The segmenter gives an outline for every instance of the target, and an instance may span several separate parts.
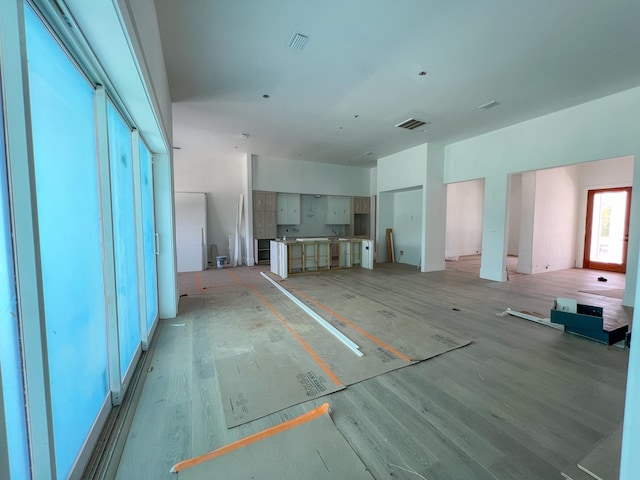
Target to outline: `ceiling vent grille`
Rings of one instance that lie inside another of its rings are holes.
[[[304,49],[309,38],[308,35],[301,34],[295,31],[289,42],[289,46],[292,50],[296,51],[300,51]]]
[[[399,128],[403,128],[405,129],[412,130],[425,125],[429,124],[431,122],[427,122],[411,118],[410,118],[396,125],[395,126]]]
[[[489,109],[497,106],[501,104],[498,101],[494,100],[477,107],[480,109],[484,109],[487,110]]]

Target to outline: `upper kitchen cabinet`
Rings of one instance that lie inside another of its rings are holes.
[[[354,197],[354,214],[370,214],[370,204],[371,202],[370,197]]]
[[[300,194],[289,194],[277,193],[277,225],[296,225],[300,224]]]
[[[349,225],[351,222],[351,198],[347,197],[327,196],[327,207],[325,220],[325,224],[344,225]]]

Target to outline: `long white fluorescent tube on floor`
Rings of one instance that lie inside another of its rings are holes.
[[[338,339],[356,354],[358,356],[362,358],[363,354],[359,349],[360,347],[345,335],[311,309],[277,282],[268,276],[265,272],[261,272],[261,275],[269,281],[297,305]]]

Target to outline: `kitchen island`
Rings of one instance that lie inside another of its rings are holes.
[[[352,268],[357,267],[373,269],[372,241],[367,239],[349,238],[313,237],[309,238],[287,238],[272,240],[270,244],[270,271],[286,279],[290,274],[308,272],[313,272],[341,268]]]

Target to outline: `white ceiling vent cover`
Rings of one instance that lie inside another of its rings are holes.
[[[427,124],[432,123],[419,120],[412,118],[410,118],[398,124],[394,127],[402,128],[410,130],[412,130]]]
[[[491,101],[479,106],[478,109],[482,109],[487,110],[491,108],[493,108],[501,104],[499,102],[495,100],[494,100],[492,101]]]
[[[295,51],[299,51],[303,50],[306,44],[309,39],[309,36],[296,32],[294,32],[288,44],[291,49]]]

